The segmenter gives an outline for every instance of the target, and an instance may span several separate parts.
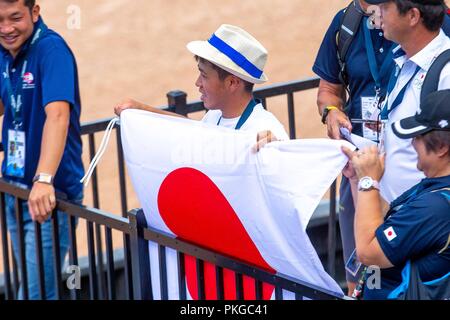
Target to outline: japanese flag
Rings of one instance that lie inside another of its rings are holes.
[[[125,158],[132,182],[150,226],[198,245],[238,259],[272,273],[290,276],[335,295],[342,296],[341,288],[325,271],[306,233],[306,228],[312,214],[327,190],[348,161],[341,151],[342,144],[352,148],[347,142],[324,139],[287,141],[271,143],[257,153],[253,150],[256,140],[256,133],[233,130],[205,124],[200,122],[134,110],[125,110],[121,116],[121,130]],[[167,250],[167,266],[169,299],[178,299],[178,269],[175,250]],[[158,246],[151,243],[149,247],[153,294],[156,300],[160,297]],[[195,259],[187,257],[185,268],[187,290],[190,298],[197,299],[197,283]],[[214,265],[205,263],[205,293],[207,299],[216,299],[216,277]],[[236,299],[234,273],[224,269],[224,290],[226,299]],[[255,299],[255,282],[244,276],[244,298]],[[273,296],[274,288],[264,284],[263,293],[265,300]]]
[[[397,235],[393,227],[392,226],[384,230],[384,233],[389,242],[393,240],[397,237]]]

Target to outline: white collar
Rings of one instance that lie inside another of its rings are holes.
[[[443,46],[449,39],[441,28],[438,36],[437,36],[421,50],[412,57],[408,59],[406,54],[395,59],[396,64],[401,68],[408,60],[414,63],[422,69],[428,71],[431,65],[434,61],[439,55],[442,51]]]

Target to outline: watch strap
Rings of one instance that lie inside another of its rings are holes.
[[[54,179],[52,175],[44,173],[40,173],[36,175],[35,175],[32,181],[34,183],[36,182],[48,184],[50,185],[54,183],[53,182]]]
[[[325,107],[322,114],[322,118],[321,120],[323,124],[326,124],[326,119],[328,116],[328,115],[331,110],[339,110],[339,108],[336,108],[338,107],[331,105],[329,105]]]

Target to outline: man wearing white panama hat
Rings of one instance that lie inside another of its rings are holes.
[[[269,112],[265,110],[260,102],[254,99],[252,93],[254,84],[259,84],[267,81],[267,77],[263,71],[267,58],[267,50],[252,36],[241,28],[235,26],[224,24],[206,41],[195,41],[188,43],[187,47],[196,57],[200,74],[195,84],[199,89],[205,108],[209,110],[202,120],[204,122],[234,129],[250,130],[255,132],[259,132],[267,130],[272,132],[279,138],[284,140],[289,138],[282,124]],[[118,116],[123,110],[133,108],[167,115],[180,116],[174,113],[155,108],[133,100],[129,99],[115,106],[115,112]]]

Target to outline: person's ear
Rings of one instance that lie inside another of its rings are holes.
[[[38,21],[40,13],[40,6],[36,4],[31,10],[31,14],[33,23],[36,23]]]
[[[448,158],[450,154],[450,146],[446,145],[444,146],[443,146],[437,150],[437,155],[441,158]]]
[[[243,84],[243,81],[239,78],[233,75],[231,75],[227,77],[228,83],[228,88],[233,92],[237,91]]]
[[[410,26],[413,27],[420,23],[421,23],[421,19],[422,19],[420,11],[418,8],[413,8],[408,11],[408,16],[410,19]]]

